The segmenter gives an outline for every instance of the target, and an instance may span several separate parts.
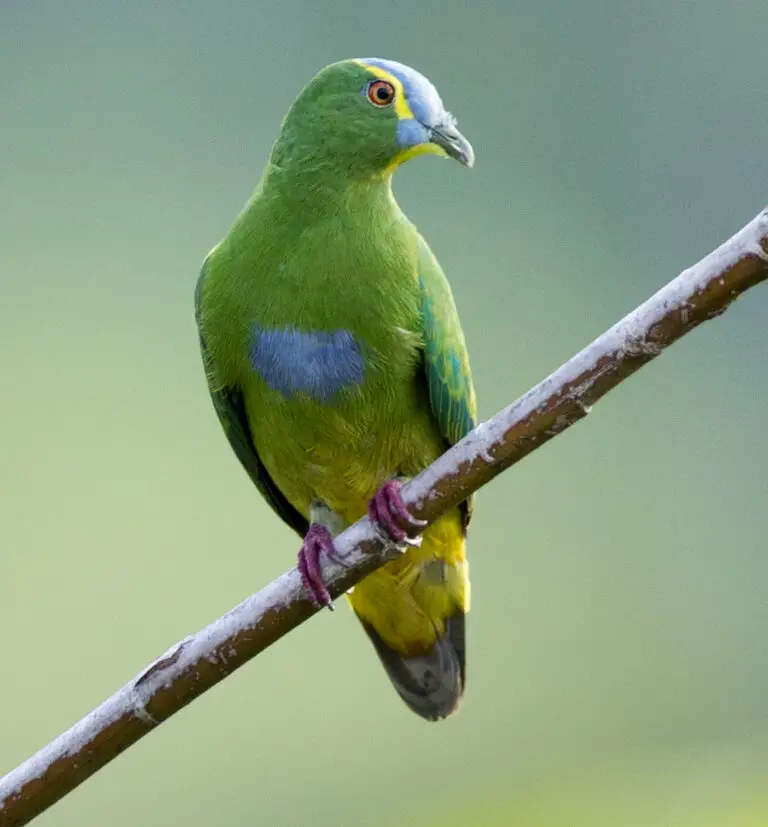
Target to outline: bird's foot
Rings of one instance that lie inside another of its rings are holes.
[[[402,499],[401,492],[402,482],[393,478],[381,486],[369,503],[368,510],[368,515],[372,522],[381,528],[394,543],[418,546],[422,540],[420,536],[413,538],[408,535],[407,528],[422,529],[427,522],[416,518],[410,512]]]
[[[312,523],[309,528],[299,552],[297,566],[304,587],[311,601],[320,606],[334,609],[331,597],[323,578],[320,565],[320,557],[323,552],[330,558],[341,565],[346,567],[346,563],[340,559],[335,549],[332,536],[327,527],[319,523]]]

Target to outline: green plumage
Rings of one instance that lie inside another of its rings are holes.
[[[352,60],[326,68],[304,91],[287,116],[259,186],[226,237],[207,257],[196,289],[196,311],[207,378],[214,405],[230,443],[253,482],[278,515],[301,536],[312,521],[325,520],[333,533],[361,516],[378,486],[394,476],[413,476],[474,426],[476,411],[466,348],[450,287],[431,251],[391,196],[391,171],[405,158],[434,147],[400,144],[414,132],[398,132],[398,123],[415,117],[415,79]],[[350,599],[405,701],[426,718],[443,717],[455,708],[464,686],[463,618],[469,599],[463,535],[469,518],[469,503],[428,529],[422,545],[359,584]],[[383,76],[402,98],[381,109],[365,98],[368,83]]]
[[[195,293],[195,310],[200,336],[200,343],[204,366],[214,407],[226,435],[237,457],[260,492],[275,511],[287,524],[303,536],[308,528],[308,520],[287,501],[265,469],[254,446],[244,402],[242,390],[238,383],[221,384],[216,379],[215,367],[202,332],[201,311],[201,290],[207,271],[207,261],[199,277]]]
[[[425,368],[429,391],[430,406],[442,433],[449,444],[455,444],[474,428],[476,423],[476,405],[467,352],[458,316],[450,287],[437,261],[423,239],[419,237],[420,252],[419,271],[421,326],[423,338]]]

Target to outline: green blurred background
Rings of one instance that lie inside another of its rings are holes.
[[[744,225],[767,201],[766,1],[480,2],[201,2],[3,0],[0,15],[0,773],[11,768],[93,707],[177,639],[206,624],[293,563],[298,541],[261,501],[226,444],[209,401],[199,360],[191,299],[200,263],[227,228],[259,177],[284,111],[317,68],[342,57],[376,55],[409,62],[433,79],[478,153],[474,171],[427,157],[397,174],[396,196],[433,245],[452,281],[472,354],[482,417],[489,417],[676,274]],[[718,321],[704,326],[599,404],[590,417],[482,491],[471,536],[474,605],[469,621],[469,695],[458,717],[437,725],[424,724],[401,704],[348,608],[318,616],[173,719],[39,819],[40,825],[372,825],[753,827],[768,824],[768,582],[765,407],[768,403],[767,290],[759,287]]]

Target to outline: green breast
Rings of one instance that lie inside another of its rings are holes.
[[[420,333],[417,236],[388,193],[367,203],[352,202],[299,228],[294,220],[276,222],[276,216],[256,202],[246,223],[238,223],[212,256],[207,327],[217,332],[209,340],[218,364],[228,372],[220,381],[241,386],[256,449],[267,469],[289,499],[304,511],[307,499],[325,491],[324,500],[334,499],[328,483],[341,494],[346,490],[375,486],[402,461],[399,454],[434,453],[424,432],[434,431],[421,372],[422,338]]]

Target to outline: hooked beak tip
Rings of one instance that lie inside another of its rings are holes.
[[[475,159],[474,151],[470,143],[453,124],[442,124],[430,129],[430,141],[440,147],[450,157],[458,161],[467,168],[473,167]]]

